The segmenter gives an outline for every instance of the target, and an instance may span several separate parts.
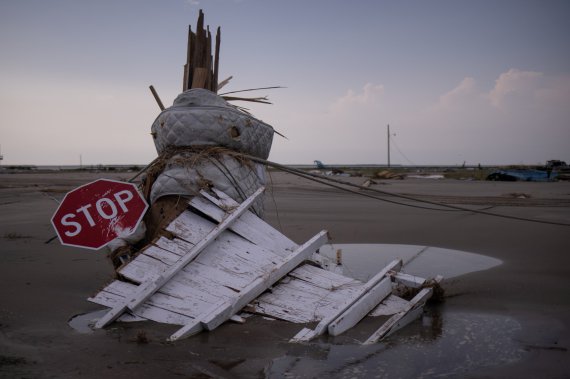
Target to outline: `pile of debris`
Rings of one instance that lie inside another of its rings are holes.
[[[374,179],[388,179],[403,180],[405,177],[405,175],[387,170],[382,170],[384,171],[375,172],[373,176],[371,177]]]
[[[392,333],[418,317],[441,278],[428,280],[401,273],[402,260],[395,260],[365,283],[327,269],[336,265],[319,253],[319,248],[328,241],[328,232],[321,231],[303,245],[298,245],[262,220],[265,167],[241,155],[264,159],[269,155],[275,129],[226,101],[244,98],[225,98],[216,93],[226,81],[218,82],[220,31],[218,27],[214,57],[211,53],[211,33],[203,25],[203,12],[200,13],[196,35],[190,29],[188,40],[188,59],[184,69],[183,91],[169,108],[163,109],[152,125],[152,134],[159,157],[148,170],[142,184],[142,192],[151,205],[143,224],[132,236],[114,241],[110,246],[118,278],[88,300],[111,308],[95,325],[101,328],[116,320],[123,321],[151,320],[182,326],[169,340],[175,340],[206,330],[210,331],[228,320],[244,322],[241,312],[256,313],[296,323],[319,322],[315,329],[304,328],[292,338],[293,342],[308,341],[322,334],[338,335],[351,328],[366,316],[390,316],[366,342],[372,343]],[[265,98],[252,98],[247,101],[265,102]]]

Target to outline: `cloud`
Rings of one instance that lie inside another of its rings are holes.
[[[476,82],[474,78],[470,77],[465,77],[457,86],[448,92],[440,96],[438,105],[439,107],[448,108],[470,99],[477,95],[476,90]]]
[[[501,74],[496,81],[493,89],[489,92],[488,96],[489,100],[493,106],[500,108],[504,106],[508,100],[514,97],[526,97],[530,99],[534,96],[536,92],[542,85],[543,73],[531,71],[522,71],[518,69],[512,68],[506,72]]]
[[[345,111],[355,107],[370,106],[377,105],[384,94],[384,85],[376,85],[371,83],[367,83],[363,86],[362,90],[356,93],[350,88],[345,95],[339,98],[332,104],[331,109],[333,111]]]

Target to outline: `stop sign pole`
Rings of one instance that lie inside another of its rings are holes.
[[[51,220],[59,239],[62,244],[96,250],[101,248],[118,237],[126,237],[134,232],[144,216],[148,205],[134,184],[105,179],[101,179],[81,186],[66,194]]]

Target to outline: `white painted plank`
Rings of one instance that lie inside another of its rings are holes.
[[[198,305],[197,300],[189,301],[186,299],[177,298],[163,293],[158,292],[149,298],[146,304],[152,306],[194,318],[198,315],[196,311]],[[109,293],[126,298],[127,298],[136,292],[137,287],[121,281],[113,281],[102,291]]]
[[[182,256],[186,254],[193,246],[195,245],[181,239],[177,238],[172,239],[172,240],[165,237],[160,237],[156,242],[155,240],[154,245],[158,247],[174,254],[178,256]]]
[[[240,297],[235,300],[232,304],[226,304],[226,309],[221,317],[218,315],[213,315],[209,318],[207,317],[204,321],[208,330],[211,330],[219,325],[236,313],[288,273],[307,259],[319,248],[328,241],[328,231],[322,231],[299,247],[287,257],[286,257],[280,265],[267,274],[259,277],[240,293]]]
[[[151,245],[143,251],[142,250],[142,254],[156,259],[169,266],[175,263],[181,256],[176,254],[157,246]],[[190,252],[190,249],[186,250]]]
[[[160,289],[160,292],[176,297],[185,298],[189,301],[196,298],[211,304],[215,304],[222,300],[232,297],[237,289],[232,289],[236,284],[244,288],[252,279],[243,278],[241,283],[235,281],[239,279],[225,275],[217,269],[194,262],[187,266]],[[147,277],[147,273],[157,269],[154,265],[144,263],[139,259],[124,267],[121,271],[121,275],[130,280],[136,282],[140,282]]]
[[[297,249],[298,245],[269,225],[250,211],[247,211],[230,228],[231,230],[252,242],[267,249],[274,251],[277,254],[283,256]],[[194,197],[190,202],[191,206],[215,220],[219,222],[221,221],[225,213],[220,207],[228,203],[205,193],[204,196],[208,198],[208,201],[201,197]],[[237,203],[228,197],[226,198],[231,200],[230,205],[234,207]],[[223,193],[218,191],[222,195]]]
[[[160,268],[156,267],[161,263],[156,262],[156,266],[144,260],[146,259],[152,259],[148,257],[138,258],[141,256],[137,256],[134,260],[130,262],[119,270],[118,272],[121,276],[125,278],[133,281],[139,283],[156,279],[160,273]]]
[[[424,278],[400,272],[396,272],[393,276],[396,282],[400,283],[408,287],[415,288],[421,288],[425,284],[427,280]]]
[[[190,211],[184,211],[172,222],[167,226],[166,230],[183,240],[195,245],[204,239],[217,225],[199,215],[195,214]]]
[[[384,277],[377,285],[372,288],[361,297],[341,315],[332,322],[328,327],[328,333],[331,335],[336,336],[341,334],[354,326],[385,298],[391,293],[392,289],[391,279],[388,277]]]
[[[268,250],[259,247],[237,235],[227,232],[217,238],[207,250],[196,259],[197,262],[229,272],[235,275],[250,277],[260,274],[283,262],[282,258]]]
[[[385,338],[393,334],[419,318],[423,314],[425,303],[413,308],[408,312],[398,321],[395,324],[383,338]]]
[[[240,237],[230,233],[225,233],[220,236],[198,256],[193,263],[185,267],[182,271],[188,271],[190,266],[196,262],[208,266],[208,275],[217,278],[221,285],[239,290],[245,288],[258,275],[282,261],[280,257],[266,250],[261,249]],[[140,283],[156,276],[165,268],[164,264],[172,265],[177,261],[178,256],[156,246],[152,246],[120,270],[121,276]],[[167,247],[179,246],[176,242]],[[166,245],[160,241],[161,246]],[[158,262],[151,258],[159,259]]]
[[[133,314],[138,317],[163,323],[178,325],[185,325],[192,321],[192,318],[178,313],[156,307],[146,303],[139,306]],[[112,307],[121,302],[124,301],[124,297],[112,292],[100,291],[97,295],[88,299],[88,301],[108,307]],[[123,315],[127,315],[125,312]]]
[[[239,297],[227,302],[209,314],[202,317],[202,327],[208,330],[212,330],[224,322],[255,298],[293,269],[313,254],[314,251],[328,241],[328,235],[326,231],[322,231],[304,244],[291,254],[277,267],[270,272],[259,277],[254,281],[247,288],[240,292]],[[193,333],[196,329],[196,324],[192,323],[179,330],[170,337],[170,340],[176,340]]]
[[[373,317],[382,316],[390,316],[403,310],[408,303],[408,301],[397,296],[392,294],[385,299],[374,309],[370,312],[369,316]]]
[[[407,317],[408,313],[417,308],[422,308],[425,303],[431,296],[433,292],[432,288],[424,288],[413,298],[403,310],[394,315],[389,319],[365,341],[364,344],[370,344],[375,343],[389,334],[393,332],[392,330],[397,327],[401,328],[406,325],[402,321],[405,317],[410,322],[414,320]]]
[[[166,269],[157,279],[141,284],[137,290],[137,293],[130,297],[125,299],[124,304],[118,305],[112,309],[95,324],[95,328],[100,328],[113,321],[123,312],[127,309],[133,310],[142,303],[180,271],[201,252],[210,243],[217,237],[236,219],[244,213],[264,190],[263,186],[253,195],[245,201],[229,215],[215,228],[208,233],[208,235],[195,245],[189,253],[184,256],[175,264]]]
[[[357,300],[384,278],[389,271],[400,269],[402,263],[401,260],[394,260],[373,277],[352,296],[345,301],[339,309],[338,312],[333,313],[321,320],[313,331],[302,330],[289,341],[292,342],[299,342],[308,341],[324,333],[328,329],[328,325],[341,315],[344,311],[354,304]]]
[[[314,266],[308,265],[303,265],[290,273],[290,276],[309,282],[316,286],[329,290],[353,286],[361,286],[362,282],[356,280],[330,271],[324,270]]]
[[[289,281],[286,283],[280,283],[273,288],[272,291],[264,294],[255,301],[255,308],[258,313],[273,317],[282,318],[289,321],[306,323],[320,320],[329,313],[334,311],[335,306],[347,296],[347,291],[336,291],[334,292],[314,286],[310,283],[296,279],[288,277]]]

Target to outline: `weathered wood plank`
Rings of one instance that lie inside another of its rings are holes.
[[[304,330],[308,328],[305,328],[290,340],[290,342],[299,342],[308,341],[324,333],[328,328],[329,324],[337,318],[346,310],[368,291],[384,278],[389,271],[398,270],[402,264],[401,260],[394,260],[366,283],[352,296],[346,299],[346,301],[339,308],[339,310],[322,319],[314,330]]]
[[[337,318],[328,326],[328,333],[331,335],[336,336],[341,334],[354,326],[385,298],[392,292],[391,278],[386,277],[367,292]]]
[[[425,303],[431,296],[433,292],[432,288],[424,288],[411,300],[409,302],[403,310],[394,315],[389,319],[365,341],[364,344],[371,344],[376,342],[399,329],[416,318],[406,317],[410,312],[416,309],[422,309]],[[422,314],[417,312],[413,314]],[[402,322],[407,320],[407,323]]]
[[[237,289],[231,289],[235,286],[245,287],[252,279],[241,279],[238,277],[230,277],[221,272],[217,269],[194,262],[187,266],[167,283],[158,291],[175,297],[186,298],[190,301],[194,298],[198,298],[208,303],[215,304],[219,301],[231,297]],[[139,258],[126,266],[121,271],[121,275],[130,280],[136,282],[144,282],[144,279],[151,277],[156,270],[156,266],[150,263],[144,262]]]
[[[166,230],[183,240],[195,245],[204,239],[217,225],[200,216],[189,211],[184,211],[172,222],[167,226]]]
[[[329,290],[352,286],[361,286],[362,282],[356,280],[345,276],[309,265],[303,265],[290,273],[290,276],[309,282],[316,286]]]
[[[161,237],[156,241],[155,240],[154,245],[160,248],[178,256],[183,256],[195,245],[179,238],[169,239],[165,237]]]
[[[260,246],[275,252],[278,255],[284,256],[298,248],[298,245],[269,225],[250,211],[248,211],[230,227],[231,230],[252,242]],[[190,202],[191,206],[219,222],[225,213],[223,209],[235,207],[238,203],[222,192],[214,189],[218,198],[212,196],[204,192],[202,195],[210,201],[200,197],[193,198]]]
[[[213,314],[205,319],[204,322],[208,330],[215,328],[241,309],[292,270],[306,260],[320,247],[328,241],[328,231],[322,231],[299,247],[287,257],[283,261],[283,262],[267,274],[260,276],[245,289],[240,292],[240,297],[230,304],[226,304],[225,310],[222,314],[223,316]]]
[[[342,288],[335,290],[329,290],[316,286],[312,283],[287,276],[269,292],[265,293],[254,302],[254,309],[256,313],[262,314],[298,323],[305,323],[319,321],[324,317],[332,312],[335,312],[339,305],[343,303],[346,298],[351,296],[359,287]]]
[[[133,315],[158,322],[179,325],[183,325],[192,321],[192,317],[175,312],[169,309],[163,309],[152,304],[146,303],[137,308]],[[104,290],[99,292],[96,296],[89,298],[88,301],[108,307],[112,307],[121,302],[124,301],[125,295],[130,292],[124,292],[128,286],[133,286],[132,290],[136,290],[136,286],[127,283],[115,281]]]
[[[219,225],[209,232],[207,236],[199,242],[184,256],[175,264],[166,269],[158,278],[140,285],[135,294],[125,299],[124,303],[113,308],[95,324],[95,328],[101,328],[118,317],[123,312],[127,309],[133,310],[148,298],[182,269],[199,254],[235,220],[241,216],[263,192],[263,186],[237,208],[222,222]]]
[[[393,275],[393,277],[396,282],[400,283],[408,287],[415,288],[420,288],[426,283],[427,279],[404,273],[398,272]]]
[[[227,320],[268,288],[309,257],[321,246],[328,241],[328,232],[322,231],[297,249],[286,258],[280,265],[276,267],[270,272],[258,277],[234,299],[226,302],[209,314],[202,317],[201,322],[202,327],[208,330],[212,330]],[[179,330],[170,337],[170,340],[176,340],[194,333],[198,326],[193,322]]]
[[[403,310],[408,303],[408,301],[397,296],[392,294],[385,299],[374,309],[370,312],[369,316],[373,317],[382,316],[390,316]]]

